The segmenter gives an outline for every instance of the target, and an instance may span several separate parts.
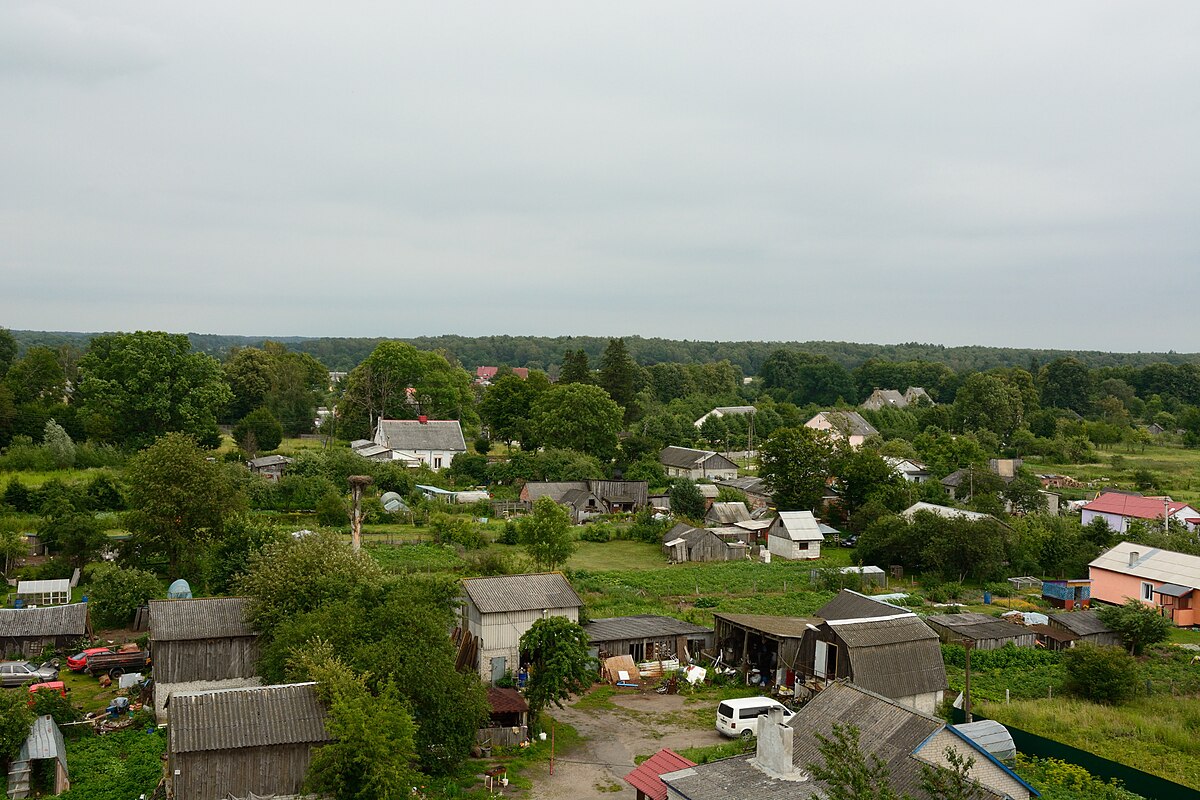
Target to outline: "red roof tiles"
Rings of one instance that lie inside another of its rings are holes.
[[[625,776],[625,781],[652,800],[667,800],[667,787],[659,777],[664,774],[696,766],[695,762],[689,760],[669,749],[663,749],[652,756]]]
[[[1091,511],[1141,519],[1162,519],[1165,506],[1172,516],[1184,508],[1189,508],[1189,504],[1179,501],[1164,502],[1162,498],[1147,497],[1105,492],[1082,508]]]

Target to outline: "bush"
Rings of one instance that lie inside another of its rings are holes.
[[[587,542],[606,543],[612,539],[612,530],[607,524],[601,523],[595,523],[583,526],[580,535],[580,539]]]
[[[34,694],[30,708],[35,717],[50,715],[58,725],[78,721],[82,715],[71,703],[68,697],[64,697],[57,690],[42,688]]]
[[[340,494],[335,490],[328,490],[319,500],[316,507],[316,514],[318,522],[322,525],[333,527],[341,527],[349,525],[349,516],[345,502]]]
[[[283,429],[281,424],[267,408],[263,407],[250,412],[233,428],[233,436],[235,441],[247,451],[268,451],[276,449],[281,444],[283,437]]]
[[[515,521],[510,519],[505,521],[503,530],[497,540],[499,543],[507,545],[515,545],[519,543],[518,534],[518,529]]]
[[[1015,593],[1013,586],[1006,581],[1002,582],[994,582],[985,584],[984,590],[988,592],[994,597],[998,597],[1005,598],[1012,597]]]
[[[156,576],[149,572],[134,568],[122,568],[110,563],[102,563],[88,567],[88,580],[89,611],[97,629],[124,627],[130,623],[137,608],[145,604],[151,599],[164,594],[162,585]]]
[[[1137,661],[1120,647],[1101,647],[1089,645],[1080,645],[1063,652],[1062,658],[1067,674],[1064,688],[1073,695],[1101,704],[1116,705],[1131,699],[1138,691]]]

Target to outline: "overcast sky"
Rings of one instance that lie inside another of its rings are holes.
[[[628,334],[697,339],[839,340],[1200,352],[1200,2],[867,3],[586,3],[22,2],[0,4],[0,326],[49,330],[162,330],[279,335]]]

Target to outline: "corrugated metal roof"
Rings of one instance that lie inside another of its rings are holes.
[[[836,597],[816,611],[817,616],[825,620],[833,621],[855,619],[864,619],[893,616],[902,613],[913,613],[907,609],[846,589],[841,589]]]
[[[576,593],[561,573],[540,573],[463,579],[463,586],[468,596],[481,613],[495,613],[544,609],[577,608],[583,605]]]
[[[1177,584],[1200,589],[1200,557],[1123,541],[1090,562],[1089,566],[1122,574],[1131,575],[1153,581]],[[1134,564],[1130,564],[1130,554],[1135,555]]]
[[[746,614],[714,613],[714,618],[725,620],[735,625],[767,634],[784,638],[802,638],[809,624],[818,624],[823,620],[815,619]]]
[[[660,463],[669,466],[685,469],[697,469],[708,460],[715,458],[717,463],[708,465],[712,468],[727,469],[736,468],[736,464],[715,451],[700,450],[675,446],[669,446],[660,451]]]
[[[901,513],[904,518],[911,520],[916,513],[923,511],[948,519],[960,518],[974,521],[995,520],[995,518],[987,514],[924,502],[917,502]]]
[[[286,465],[292,463],[292,459],[282,455],[269,455],[247,460],[247,465],[252,468],[263,468],[276,465]]]
[[[663,749],[653,755],[625,776],[625,781],[652,800],[667,800],[667,788],[660,776],[667,773],[694,766],[695,762],[689,760],[669,749]]]
[[[706,520],[724,525],[731,525],[739,522],[750,521],[750,513],[744,502],[715,502],[706,514]]]
[[[622,617],[597,619],[583,626],[588,635],[589,641],[593,643],[696,634],[712,634],[712,629],[669,617],[656,615],[635,615]]]
[[[395,450],[420,451],[430,451],[437,450],[466,452],[466,447],[459,420],[405,420],[381,419],[378,423],[376,441]]]
[[[248,599],[219,597],[175,600],[150,600],[150,641],[176,641],[221,638],[253,637],[257,635],[246,620]]]
[[[67,771],[67,766],[64,740],[61,731],[50,715],[45,715],[35,719],[30,728],[29,736],[23,744],[19,756],[20,760],[38,760],[55,758],[62,764],[63,770]]]
[[[868,436],[878,434],[878,430],[856,411],[842,410],[826,410],[819,413],[806,423],[806,427],[814,427],[813,422],[822,416],[831,425],[834,430],[843,435],[852,435]]]
[[[968,613],[931,615],[925,621],[932,626],[945,628],[953,635],[973,640],[1006,639],[1013,639],[1032,636],[1032,632],[1023,626],[981,613],[966,612]]]
[[[1174,515],[1182,511],[1194,515],[1195,509],[1185,502],[1177,501],[1170,501],[1157,497],[1149,497],[1113,492],[1105,492],[1081,508],[1099,513],[1106,513],[1124,517],[1150,520],[1163,518],[1165,512]]]
[[[548,496],[556,502],[560,502],[565,493],[571,490],[588,490],[588,485],[586,481],[572,481],[568,482],[530,482],[525,484],[522,492],[528,496],[530,502],[534,502],[544,496]]]
[[[175,753],[219,750],[301,743],[322,743],[331,739],[325,727],[326,711],[318,699],[313,683],[296,684],[173,694],[169,699],[170,725],[168,729],[170,750]]]
[[[0,608],[0,637],[13,638],[44,636],[85,636],[87,631],[88,615],[87,603],[76,603],[65,605],[16,609]]]
[[[1090,635],[1108,633],[1112,633],[1111,629],[1100,620],[1095,610],[1082,610],[1056,613],[1050,615],[1051,622],[1061,626],[1072,633],[1080,637]]]
[[[938,635],[916,616],[912,615],[893,619],[877,619],[860,622],[832,625],[831,628],[850,648],[875,646],[910,641],[938,641]],[[940,661],[940,649],[935,648],[939,655]]]
[[[975,722],[958,724],[953,726],[957,731],[963,734],[996,758],[1002,761],[1010,761],[1015,758],[1017,750],[1011,734],[1005,726],[993,720],[980,720]]]
[[[776,520],[778,524],[771,527],[768,536],[786,535],[792,541],[823,541],[824,537],[820,530],[819,524],[811,511],[787,511],[778,513]]]

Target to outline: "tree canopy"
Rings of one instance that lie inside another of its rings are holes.
[[[531,513],[521,518],[517,523],[518,539],[539,569],[554,570],[565,563],[575,548],[575,543],[571,535],[571,519],[568,511],[547,495],[536,499]]]
[[[779,429],[773,432],[762,446],[759,454],[760,466],[759,473],[772,488],[775,505],[781,511],[811,510],[818,507],[824,493],[834,451],[833,443],[826,433],[803,427]]]
[[[564,617],[552,616],[536,620],[520,639],[520,649],[529,656],[530,676],[524,693],[534,715],[551,704],[562,708],[562,702],[572,694],[581,692],[594,682],[596,674],[596,661],[588,654],[589,638],[581,626]]]
[[[593,456],[603,461],[610,461],[617,452],[618,436],[622,421],[622,410],[601,387],[582,384],[558,384],[543,392],[534,403],[531,411],[533,427],[530,433],[537,443],[549,447],[570,449]]]

